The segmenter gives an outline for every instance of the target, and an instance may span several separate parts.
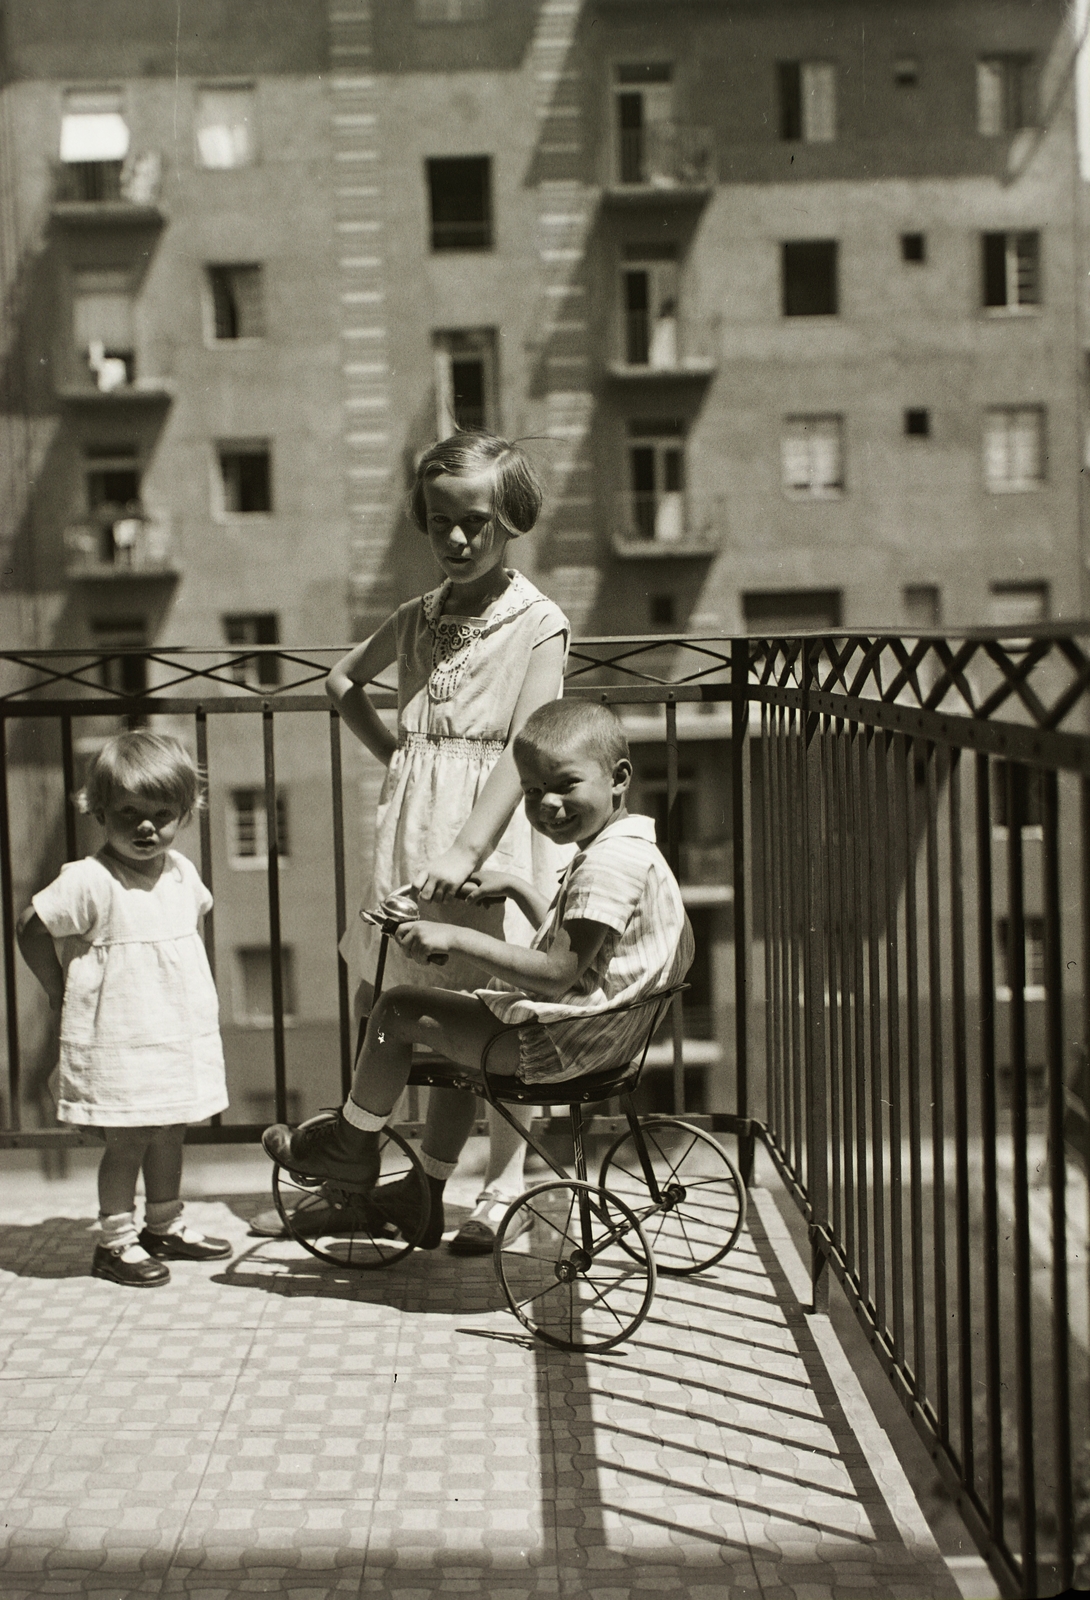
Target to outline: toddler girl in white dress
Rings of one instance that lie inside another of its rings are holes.
[[[184,747],[174,738],[140,730],[112,737],[97,755],[77,803],[101,822],[107,839],[97,854],[66,865],[54,882],[34,896],[18,923],[21,953],[61,1014],[59,1121],[96,1129],[105,1142],[98,1178],[100,1211],[92,1274],[129,1286],[155,1286],[170,1280],[166,1260],[203,1260],[229,1256],[232,1248],[183,1224],[180,1191],[185,1126],[223,1111],[228,1104],[216,991],[198,926],[213,900],[190,860],[170,848],[179,827],[201,802],[198,771]],[[134,1194],[141,1169],[146,1183],[145,1227],[137,1233]]]

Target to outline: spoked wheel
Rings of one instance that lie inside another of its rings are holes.
[[[564,1350],[607,1350],[635,1332],[648,1313],[655,1289],[655,1263],[635,1214],[622,1202],[589,1184],[571,1180],[543,1184],[514,1201],[501,1221],[494,1247],[494,1267],[511,1309],[523,1325],[546,1342]]]
[[[632,1132],[626,1132],[607,1151],[599,1174],[599,1185],[638,1216],[660,1272],[669,1275],[688,1275],[707,1269],[722,1259],[736,1242],[745,1220],[747,1196],[738,1172],[718,1142],[704,1131],[667,1116],[641,1119],[640,1126],[662,1199],[658,1204],[653,1201]],[[622,1248],[634,1248],[622,1237]]]
[[[308,1184],[282,1165],[274,1165],[272,1183],[274,1201],[290,1237],[319,1259],[337,1266],[369,1271],[389,1266],[410,1252],[426,1232],[430,1211],[430,1188],[416,1153],[398,1133],[387,1127],[380,1136],[381,1174],[375,1189],[366,1197],[339,1188],[331,1182]]]

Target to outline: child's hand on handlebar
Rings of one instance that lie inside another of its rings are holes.
[[[487,904],[500,902],[507,898],[510,890],[510,881],[508,875],[494,870],[479,870],[467,879],[458,892],[458,898],[476,904]]]
[[[418,891],[420,900],[442,902],[456,898],[461,888],[476,866],[476,857],[472,851],[453,846],[440,856],[428,862],[427,866],[414,877],[412,887]]]
[[[452,935],[455,931],[450,925],[429,921],[414,921],[403,924],[393,935],[399,946],[407,956],[421,964],[445,965],[447,961],[451,947]]]

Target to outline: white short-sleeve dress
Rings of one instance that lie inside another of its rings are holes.
[[[376,811],[374,869],[362,910],[373,908],[454,843],[509,738],[511,721],[535,647],[559,634],[566,650],[570,629],[565,614],[521,573],[508,568],[509,585],[485,619],[442,615],[450,582],[400,607],[397,615],[398,745],[388,768]],[[571,853],[533,832],[520,805],[485,868],[508,870],[530,881],[551,900]],[[528,945],[535,931],[512,904],[484,908],[459,902],[421,903],[421,917],[471,926],[510,942]],[[400,983],[470,989],[481,983],[480,968],[453,954],[444,966],[423,965],[410,961],[391,940],[384,977],[384,988]],[[380,935],[358,916],[352,918],[341,945],[354,991],[360,981],[373,982]]]
[[[33,897],[33,908],[55,941],[66,979],[61,1019],[59,1120],[69,1124],[97,1126],[155,1126],[199,1121],[224,1110],[228,1104],[216,990],[199,930],[199,917],[212,908],[212,897],[189,859],[169,850],[156,882],[104,852],[64,866],[58,879]]]

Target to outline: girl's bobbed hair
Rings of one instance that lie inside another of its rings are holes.
[[[543,494],[539,479],[528,457],[518,444],[487,432],[476,430],[459,430],[449,437],[434,444],[420,458],[410,496],[412,518],[421,531],[427,532],[427,511],[424,493],[426,482],[440,475],[464,476],[487,471],[494,473],[493,515],[510,538],[532,530],[540,511]]]
[[[152,798],[171,805],[183,816],[204,805],[198,768],[183,744],[175,737],[139,729],[112,736],[96,754],[83,787],[76,797],[77,806],[85,815],[103,811],[119,793],[126,792]]]

